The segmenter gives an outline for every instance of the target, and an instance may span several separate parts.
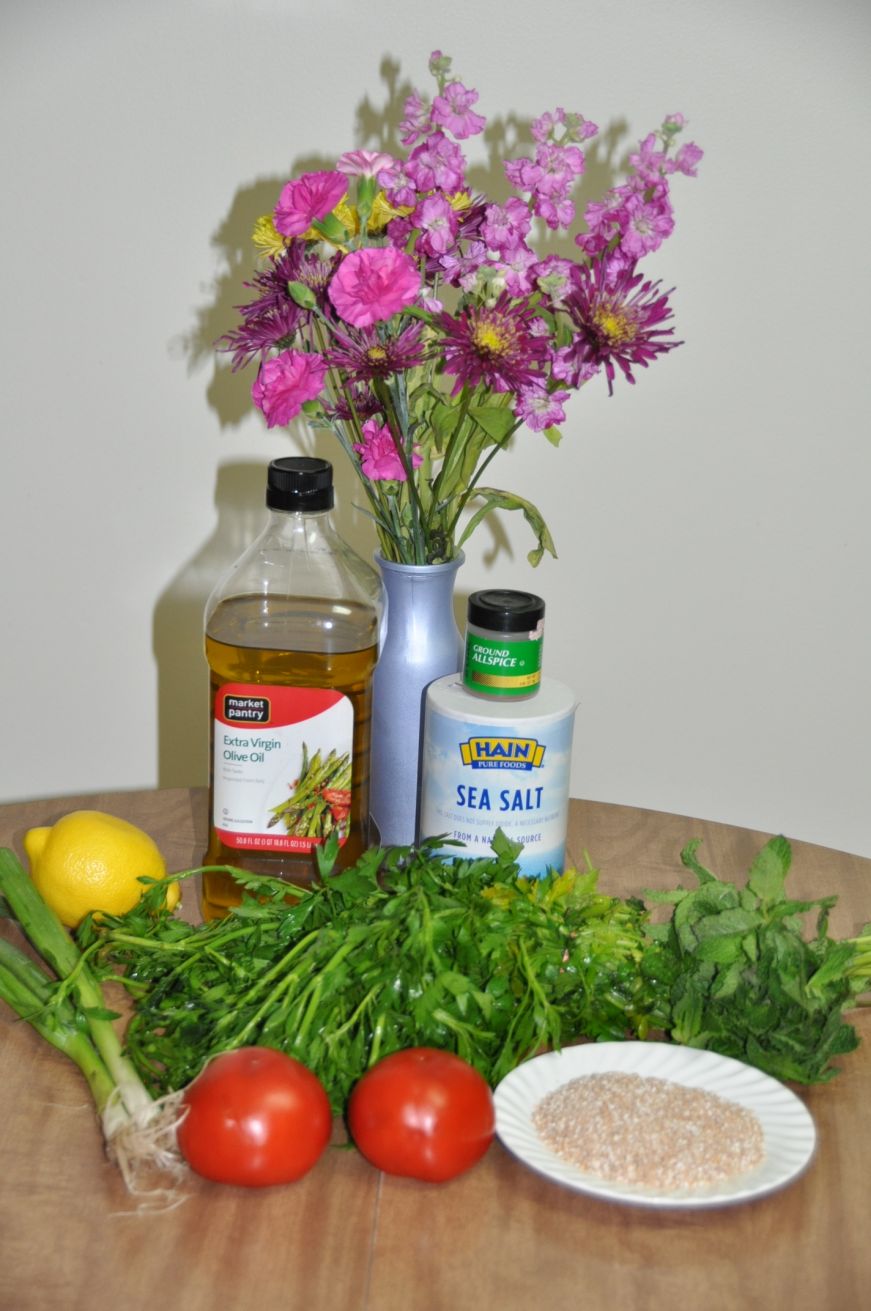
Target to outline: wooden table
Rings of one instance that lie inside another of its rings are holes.
[[[816,1119],[819,1151],[804,1176],[777,1194],[735,1207],[691,1212],[643,1210],[586,1198],[537,1177],[495,1142],[482,1163],[454,1182],[435,1186],[380,1175],[352,1150],[330,1150],[308,1177],[289,1187],[259,1192],[216,1186],[193,1177],[185,1204],[168,1214],[135,1215],[114,1167],[107,1163],[83,1080],[76,1069],[0,1004],[0,1301],[3,1311],[174,1311],[278,1311],[467,1311],[513,1311],[529,1307],[685,1311],[859,1310],[871,1303],[871,1013],[857,1011],[853,1017],[864,1040],[831,1084],[798,1091]],[[585,848],[602,871],[601,890],[620,895],[681,882],[680,849],[692,837],[702,837],[701,860],[724,877],[742,876],[767,834],[625,807],[572,802],[569,849],[578,862]],[[106,810],[134,821],[155,836],[172,870],[198,865],[204,847],[206,798],[201,790],[171,790],[68,798],[0,807],[0,843],[19,851],[24,830],[81,807]],[[831,925],[834,936],[854,934],[871,915],[871,861],[796,842],[789,885],[794,896],[840,895]],[[186,883],[188,912],[197,889]]]

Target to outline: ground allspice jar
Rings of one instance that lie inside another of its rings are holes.
[[[545,604],[541,597],[523,591],[488,589],[475,592],[469,597],[462,685],[472,694],[490,699],[517,701],[532,697],[538,692],[541,680]]]

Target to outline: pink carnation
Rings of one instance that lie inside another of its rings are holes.
[[[288,182],[283,189],[274,212],[274,222],[277,230],[285,236],[298,236],[306,232],[313,222],[327,216],[343,198],[347,190],[347,181],[339,171],[322,171],[305,174],[298,179]]]
[[[377,419],[371,418],[363,426],[362,431],[364,442],[354,446],[355,451],[361,456],[361,468],[364,475],[373,481],[388,480],[407,481],[406,472],[388,425],[379,423]],[[415,449],[412,453],[412,468],[418,468],[422,462],[422,457]]]
[[[329,297],[342,319],[356,327],[366,327],[375,322],[385,320],[415,301],[421,289],[421,279],[417,268],[410,256],[392,246],[379,247],[366,247],[352,252],[343,259],[328,288]]]
[[[300,411],[304,403],[315,398],[322,391],[327,365],[320,356],[290,349],[264,362],[252,387],[252,399],[267,419],[267,427],[282,426],[290,422]]]
[[[389,153],[359,149],[352,151],[346,152],[338,159],[336,167],[338,171],[347,176],[359,176],[367,178],[377,177],[382,171],[392,168],[396,161]]]

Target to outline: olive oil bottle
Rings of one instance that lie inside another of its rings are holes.
[[[210,672],[211,722],[208,848],[203,859],[206,866],[225,865],[271,874],[303,887],[316,876],[316,848],[334,833],[340,842],[338,867],[353,862],[369,844],[369,762],[372,686],[382,605],[379,578],[334,531],[331,513],[334,497],[331,464],[315,458],[283,458],[270,463],[267,475],[268,518],[264,530],[210,595],[205,614],[205,650]],[[203,874],[202,910],[206,919],[218,916],[240,900],[240,889],[229,873],[211,870]]]

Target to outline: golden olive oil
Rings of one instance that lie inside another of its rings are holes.
[[[257,689],[250,699],[259,713],[261,701],[270,702],[270,689],[331,689],[348,699],[353,716],[348,813],[333,803],[347,831],[341,845],[337,868],[353,862],[365,850],[369,839],[369,763],[372,675],[377,655],[377,614],[373,607],[351,601],[267,594],[232,597],[221,602],[207,620],[205,646],[211,676],[210,823],[205,865],[226,864],[279,877],[301,886],[311,883],[317,869],[314,849],[297,851],[239,846],[240,838],[221,834],[221,816],[215,814],[215,770],[224,768],[222,756],[244,753],[221,744],[238,742],[237,731],[216,719],[216,709],[226,688]],[[230,875],[218,871],[203,874],[203,911],[207,918],[222,914],[241,899],[239,889]],[[255,730],[244,724],[249,742],[270,742],[269,720]],[[283,840],[284,815],[275,820],[276,839]],[[289,651],[284,644],[287,632],[293,631],[297,647]],[[286,781],[289,804],[297,767]],[[340,794],[338,789],[320,788],[332,798]],[[242,788],[258,786],[243,777]],[[320,795],[318,799],[329,820],[331,816]]]

